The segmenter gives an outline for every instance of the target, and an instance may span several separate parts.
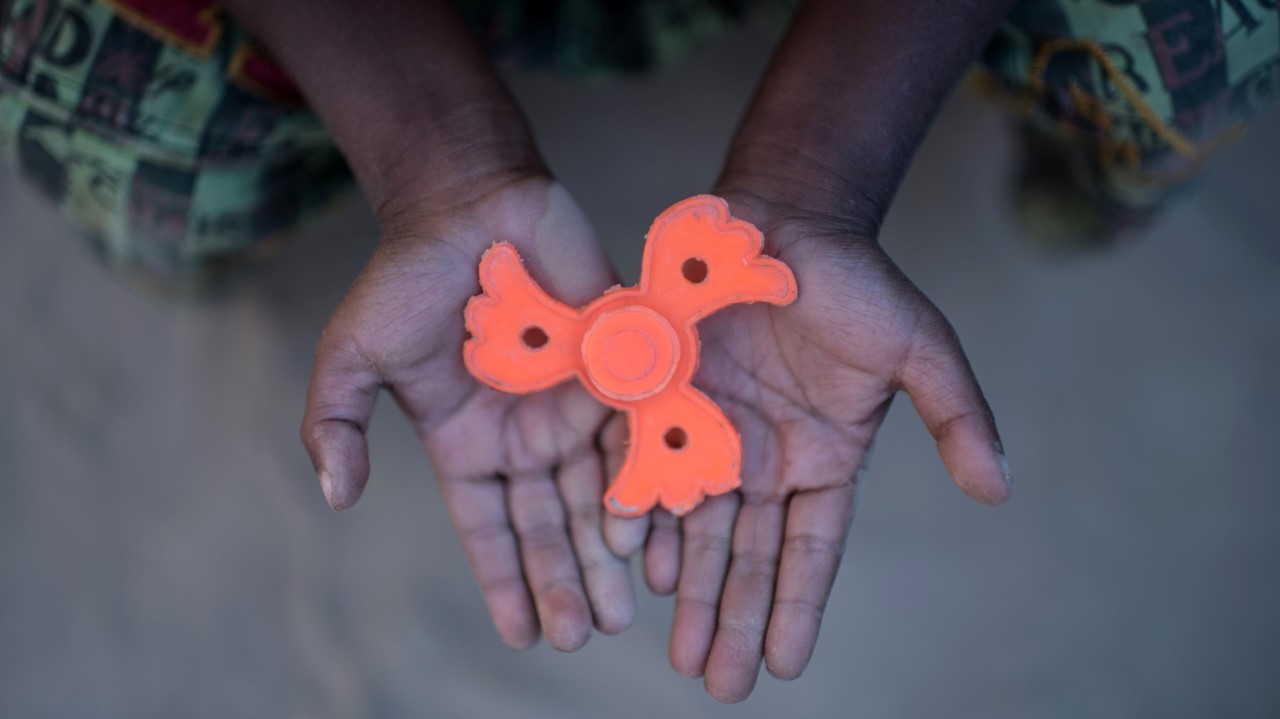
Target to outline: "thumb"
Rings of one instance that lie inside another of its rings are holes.
[[[1011,493],[1010,474],[994,419],[953,328],[935,308],[929,308],[930,316],[920,325],[898,379],[910,396],[917,411],[935,440],[942,460],[957,485],[972,498],[985,504],[998,505],[1008,500]]]
[[[380,386],[380,375],[373,366],[358,350],[353,343],[332,341],[326,332],[319,345],[309,387],[301,430],[301,438],[314,466],[326,500],[335,511],[353,506],[361,495],[369,475],[369,459],[365,435]]]

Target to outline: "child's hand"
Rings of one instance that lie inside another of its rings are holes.
[[[564,189],[541,174],[473,180],[465,197],[454,197],[445,209],[400,204],[383,212],[383,241],[328,324],[319,344],[302,433],[330,504],[339,510],[357,502],[369,475],[369,459],[364,435],[379,390],[386,387],[411,421],[435,467],[441,491],[502,639],[514,649],[532,646],[541,629],[556,649],[575,650],[587,641],[592,623],[604,633],[617,633],[632,623],[635,607],[627,564],[607,550],[602,535],[603,468],[595,437],[608,412],[577,383],[567,383],[531,396],[511,396],[480,386],[462,364],[463,304],[478,292],[477,267],[481,254],[497,241],[515,243],[535,279],[556,297],[570,304],[587,302],[615,282],[586,220]]]
[[[996,504],[1008,499],[1009,483],[995,423],[951,327],[943,316],[907,279],[876,243],[877,228],[918,143],[942,101],[1014,0],[963,0],[943,14],[928,0],[807,0],[800,4],[737,132],[716,192],[727,199],[731,213],[756,224],[765,234],[765,252],[788,263],[797,278],[798,300],[790,306],[732,306],[699,324],[704,351],[695,383],[723,408],[743,435],[743,485],[737,494],[711,499],[683,519],[680,534],[670,516],[655,511],[644,557],[648,582],[656,591],[678,592],[669,653],[675,669],[689,676],[704,676],[708,692],[721,701],[739,701],[752,692],[761,662],[778,678],[794,678],[802,672],[813,652],[820,621],[852,520],[857,476],[895,391],[905,388],[936,441],[943,461],[962,490],[981,502]]]
[[[314,0],[303,14],[287,0],[224,0],[224,5],[290,74],[345,156],[382,223],[383,241],[328,324],[319,344],[301,433],[331,506],[344,509],[357,501],[370,473],[364,434],[379,390],[388,389],[414,426],[433,463],[446,502],[501,637],[513,648],[531,647],[541,629],[556,649],[575,650],[587,641],[592,623],[603,632],[619,632],[631,623],[635,609],[627,565],[608,551],[602,537],[602,461],[594,439],[608,412],[573,383],[523,398],[501,394],[476,384],[462,363],[463,306],[478,291],[477,266],[482,253],[498,240],[516,244],[537,281],[565,302],[586,302],[613,284],[613,277],[585,219],[566,192],[547,176],[526,122],[452,2],[411,0]]]
[[[857,478],[895,391],[905,389],[937,443],[938,451],[957,484],[976,501],[996,505],[1008,499],[1010,487],[995,423],[956,337],[944,316],[917,290],[871,238],[858,236],[858,230],[744,193],[723,192],[734,215],[755,223],[766,235],[765,252],[786,262],[797,276],[799,299],[787,308],[762,304],[733,306],[699,323],[704,355],[695,383],[723,408],[743,436],[743,483],[740,492],[710,499],[682,520],[682,539],[660,512],[647,549],[646,566],[650,585],[660,592],[678,592],[669,649],[671,662],[682,675],[705,676],[706,689],[720,701],[739,701],[751,693],[762,659],[772,675],[786,679],[798,677],[809,660],[853,516]]]

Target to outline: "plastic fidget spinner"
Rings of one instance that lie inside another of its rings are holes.
[[[759,301],[787,306],[798,294],[794,275],[783,262],[761,255],[763,236],[753,224],[731,217],[724,199],[702,194],[672,205],[655,220],[647,237],[640,281],[636,287],[613,287],[580,311],[550,298],[528,275],[515,248],[509,243],[496,244],[480,259],[479,278],[483,293],[471,299],[465,309],[466,327],[473,336],[465,343],[464,356],[469,371],[484,384],[507,393],[532,393],[576,376],[599,401],[629,415],[629,441],[626,459],[604,499],[609,512],[623,516],[642,515],[659,502],[673,514],[684,515],[705,498],[730,491],[740,486],[741,442],[738,434],[720,408],[691,384],[701,354],[696,322],[730,304]]]

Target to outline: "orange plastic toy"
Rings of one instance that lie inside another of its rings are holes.
[[[700,346],[695,323],[729,304],[762,301],[784,306],[795,300],[797,289],[793,274],[784,263],[761,255],[763,236],[752,224],[731,217],[725,200],[704,194],[676,203],[655,220],[647,237],[639,285],[630,288],[614,287],[579,311],[550,298],[528,275],[513,245],[498,243],[484,254],[478,270],[483,293],[471,299],[465,309],[466,326],[472,335],[463,350],[469,372],[486,385],[510,393],[533,393],[575,376],[602,402],[629,415],[629,454],[605,498],[606,508],[620,516],[637,516],[649,511],[657,502],[677,516],[689,512],[705,497],[733,490],[740,485],[741,442],[736,431],[717,405],[690,384],[698,363]]]

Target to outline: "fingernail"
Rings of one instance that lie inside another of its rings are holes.
[[[1003,451],[998,453],[998,460],[1004,476],[1007,481],[1011,481],[1011,474],[1007,458]]]
[[[327,503],[333,508],[332,483],[332,476],[328,471],[323,469],[318,472],[318,477],[324,497]]]
[[[1007,458],[1003,451],[998,452],[998,461],[1004,477],[1006,484],[1011,491],[1013,485],[1013,481]]]

